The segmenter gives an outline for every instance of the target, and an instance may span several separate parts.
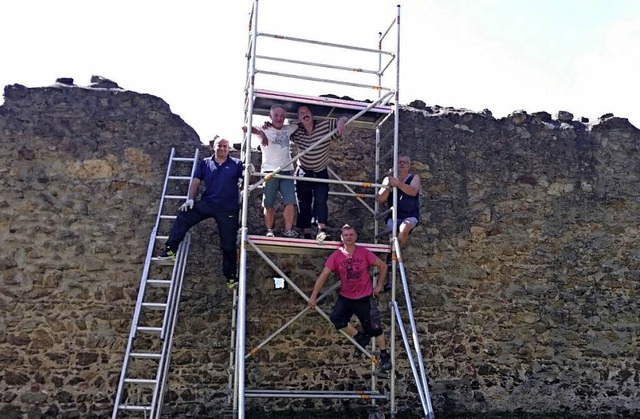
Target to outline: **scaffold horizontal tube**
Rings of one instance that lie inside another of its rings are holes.
[[[327,79],[305,76],[298,75],[289,73],[285,73],[262,70],[256,70],[256,74],[258,73],[266,75],[276,76],[290,78],[319,82],[325,83],[329,83],[361,88],[368,88],[388,92],[392,91],[392,89],[374,85],[369,85],[365,84],[342,81]]]
[[[271,38],[287,40],[297,42],[308,43],[318,45],[327,46],[345,49],[349,49],[358,51],[367,52],[392,56],[395,56],[395,54],[391,52],[368,48],[351,46],[342,44],[332,43],[307,39],[303,38],[291,37],[266,33],[258,33],[259,36],[271,37]]]
[[[268,390],[248,389],[244,392],[246,397],[261,398],[269,398],[273,397],[284,398],[324,398],[347,399],[362,399],[366,400],[373,399],[387,399],[389,396],[373,391],[364,391],[342,392],[330,391],[278,390]]]
[[[257,55],[256,58],[265,60],[297,64],[318,67],[354,72],[370,74],[377,75],[379,71],[375,70],[370,70],[359,68],[340,66],[307,61],[289,59],[277,57],[269,56]]]
[[[370,188],[375,187],[382,187],[387,185],[380,183],[373,183],[368,181],[364,182],[358,181],[349,181],[341,180],[329,179],[307,178],[299,176],[287,175],[275,174],[272,172],[265,173],[261,172],[254,172],[252,176],[260,176],[272,178],[288,179],[300,181],[323,183],[358,186]]]

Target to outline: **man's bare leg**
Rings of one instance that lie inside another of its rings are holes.
[[[295,207],[293,204],[289,204],[287,205],[286,205],[283,212],[284,224],[285,231],[290,230],[294,227],[293,226],[295,215]]]
[[[263,212],[264,216],[264,220],[267,230],[272,230],[274,226],[275,214],[275,208],[271,207],[273,208],[264,208]]]

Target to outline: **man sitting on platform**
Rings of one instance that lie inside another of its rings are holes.
[[[398,190],[397,224],[398,222],[397,236],[400,247],[402,248],[407,244],[410,232],[418,225],[420,218],[420,205],[419,201],[420,183],[419,175],[410,173],[409,172],[411,161],[410,157],[406,155],[398,156],[398,178],[388,175],[382,182],[385,187],[381,187],[376,198],[378,202],[382,203],[387,202],[390,209],[393,205],[393,195],[390,188],[396,187]],[[387,230],[392,231],[394,226],[391,212],[387,218]],[[385,286],[385,290],[390,290],[391,284],[390,282]],[[387,261],[391,264],[391,252]]]

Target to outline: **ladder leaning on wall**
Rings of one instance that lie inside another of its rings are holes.
[[[164,244],[168,237],[164,232],[176,217],[173,212],[169,215],[162,213],[166,202],[185,201],[198,161],[198,149],[193,158],[176,157],[172,147],[155,224],[150,237],[138,294],[125,353],[112,415],[114,419],[123,411],[137,412],[145,417],[160,418],[165,384],[169,367],[172,344],[183,280],[190,243],[190,232],[185,236],[174,261],[158,260],[152,256],[157,244]],[[183,190],[185,194],[173,195],[170,192]],[[190,163],[191,167],[184,167]]]

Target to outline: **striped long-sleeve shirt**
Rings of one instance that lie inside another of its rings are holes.
[[[302,125],[292,134],[291,139],[297,146],[300,153],[306,150],[317,141],[326,136],[337,127],[337,121],[334,119],[320,121],[314,120],[314,127],[312,132],[308,133]],[[303,170],[317,172],[325,169],[328,165],[330,144],[332,139],[336,139],[340,137],[337,133],[326,138],[309,152],[299,159],[299,163]]]

